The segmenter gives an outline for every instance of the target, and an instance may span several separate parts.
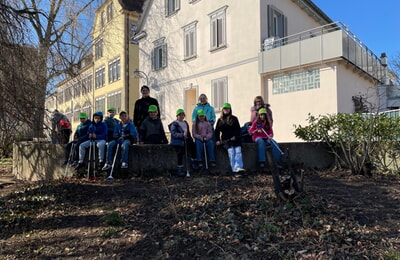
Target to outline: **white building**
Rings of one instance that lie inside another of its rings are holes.
[[[260,95],[270,104],[274,114],[274,126],[275,138],[281,142],[298,141],[293,134],[294,124],[305,124],[308,114],[316,115],[343,112],[352,114],[355,110],[353,97],[362,98],[370,103],[373,109],[378,109],[379,104],[376,86],[383,80],[383,68],[379,58],[375,55],[343,25],[335,23],[314,4],[309,0],[211,0],[148,0],[145,5],[143,14],[140,18],[135,39],[139,41],[139,54],[140,70],[147,73],[152,96],[158,98],[161,105],[162,118],[165,125],[175,119],[175,111],[179,108],[184,108],[189,122],[199,94],[205,93],[218,114],[223,103],[228,102],[232,104],[233,113],[238,116],[241,126],[250,119],[250,108],[253,104],[254,97]]]

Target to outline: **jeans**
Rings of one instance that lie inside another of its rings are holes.
[[[79,162],[82,163],[83,163],[85,157],[86,149],[90,147],[91,141],[92,140],[90,140],[83,142],[79,147]],[[104,159],[105,151],[105,147],[106,141],[104,140],[96,140],[92,141],[95,142],[99,151],[99,161],[103,161]]]
[[[196,147],[196,151],[197,161],[202,161],[203,156],[204,152],[204,144],[205,144],[206,148],[207,156],[208,161],[215,161],[215,157],[214,153],[215,149],[213,140],[212,139],[207,141],[204,143],[203,142],[198,139],[196,139],[195,142]],[[206,159],[205,157],[204,160]]]
[[[110,165],[113,161],[115,155],[114,153],[114,149],[118,143],[116,140],[112,140],[114,141],[109,142],[107,150],[107,158],[106,162]],[[122,149],[122,162],[128,163],[129,149],[130,144],[131,146],[131,141],[129,140],[124,140],[122,144],[120,144],[120,149]]]
[[[230,163],[232,171],[235,172],[239,171],[236,169],[240,168],[243,168],[242,154],[241,150],[241,146],[237,146],[235,147],[231,147],[227,149]]]
[[[258,161],[261,162],[265,162],[266,160],[266,147],[267,145],[271,145],[272,147],[272,151],[275,162],[277,163],[279,162],[281,157],[281,153],[279,149],[278,144],[274,141],[267,138],[258,138],[254,141],[257,143],[258,151]],[[272,143],[273,141],[274,143],[274,144]]]
[[[72,156],[72,160],[69,162],[73,162],[78,161],[79,157],[79,147],[81,143],[82,142],[77,142],[71,141],[73,142],[69,142],[66,146],[65,155],[65,161],[68,161]],[[74,147],[72,151],[71,150],[72,145],[74,145]],[[70,155],[71,151],[73,154],[73,156]]]

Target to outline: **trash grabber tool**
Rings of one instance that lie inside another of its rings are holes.
[[[71,146],[71,147],[67,163],[65,167],[64,176],[64,178],[67,178],[67,170],[70,165],[71,165],[71,161],[73,160],[74,156],[75,148],[74,150],[75,144],[76,143],[72,143]]]
[[[92,165],[93,175],[93,179],[96,179],[96,146],[97,144],[94,139],[93,141],[92,146],[93,146],[92,149]]]
[[[117,145],[117,146],[113,161],[112,167],[110,173],[110,175],[106,178],[106,182],[110,183],[113,182],[113,178],[114,180],[113,176],[112,176],[115,165],[117,159],[120,146],[119,142]]]
[[[189,167],[188,164],[189,164],[187,150],[187,142],[185,136],[184,138],[185,152],[186,168],[186,177],[190,177],[190,175],[188,167]]]
[[[90,177],[90,170],[91,164],[92,148],[92,139],[90,139],[90,143],[89,150],[88,159],[87,174],[87,179],[91,178]]]
[[[204,138],[203,141],[204,155],[205,159],[204,157],[206,169],[208,170],[208,161],[207,154],[206,145],[206,141]]]
[[[263,127],[261,125],[257,124],[257,127],[263,131],[263,132],[268,138],[278,151],[280,152],[281,156],[286,154],[281,151],[283,150],[281,150],[276,142],[276,141],[273,140],[271,136],[267,134],[267,133]]]

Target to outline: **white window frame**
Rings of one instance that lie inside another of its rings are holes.
[[[166,118],[165,113],[165,95],[164,91],[158,91],[154,96],[157,100],[159,104],[159,111],[161,111],[161,115],[159,115],[160,119],[164,119]]]
[[[226,39],[226,10],[228,6],[225,6],[213,12],[208,15],[210,18],[210,47],[211,51],[217,49],[221,48],[226,47],[227,44]]]
[[[102,38],[98,39],[97,39],[94,44],[95,48],[95,60],[97,60],[101,58],[102,56],[103,58],[103,53],[104,43]]]
[[[109,65],[108,75],[109,79],[109,83],[116,82],[114,81],[120,80],[121,75],[120,70],[120,59],[119,57],[109,62],[108,67]]]
[[[96,69],[95,74],[95,88],[97,89],[105,86],[105,66],[99,67],[101,68]]]
[[[114,6],[112,1],[107,7],[107,23],[111,21],[113,18],[114,10]]]
[[[221,78],[215,79],[211,81],[211,82],[212,104],[217,112],[220,112],[223,104],[228,102],[228,79],[227,77],[223,77]]]
[[[95,111],[99,111],[104,112],[106,108],[106,106],[105,101],[106,101],[104,96],[102,97],[96,98],[95,101]],[[98,106],[100,105],[101,107]]]
[[[185,60],[193,58],[197,56],[197,21],[195,21],[183,27],[183,34],[184,58]]]
[[[268,37],[275,37],[275,39],[277,39],[282,38],[287,36],[287,17],[279,9],[272,5],[268,5]]]
[[[119,113],[121,111],[122,105],[121,106],[122,100],[122,92],[120,91],[116,91],[118,92],[111,93],[107,95],[107,107],[114,107],[116,108],[116,112]]]
[[[167,66],[167,44],[163,41],[165,41],[165,37],[162,38],[154,42],[154,48],[152,51],[152,70],[158,70],[163,68]]]
[[[180,0],[165,0],[165,12],[166,16],[168,16],[173,14],[177,12],[180,8]]]

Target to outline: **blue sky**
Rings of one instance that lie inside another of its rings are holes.
[[[387,53],[389,64],[391,60],[396,58],[400,53],[400,0],[382,0],[378,1],[374,0],[312,0],[318,7],[334,21],[339,21],[346,25],[350,30],[354,34],[370,49],[379,57],[383,51]]]

